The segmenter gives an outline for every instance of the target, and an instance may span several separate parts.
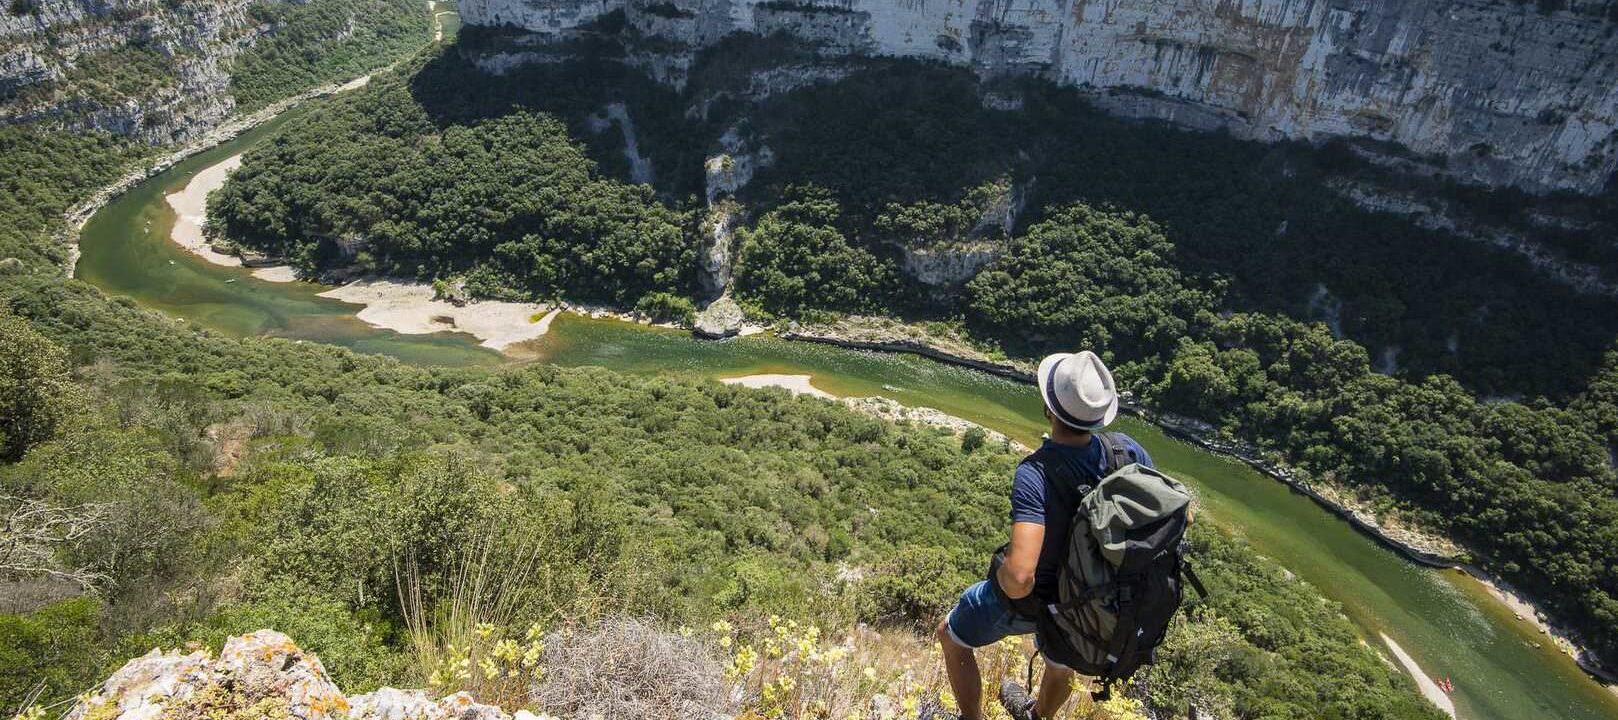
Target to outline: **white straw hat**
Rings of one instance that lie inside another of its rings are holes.
[[[1053,415],[1064,424],[1078,430],[1090,431],[1102,428],[1114,421],[1118,412],[1119,400],[1113,377],[1100,358],[1090,351],[1075,353],[1060,353],[1049,355],[1040,363],[1037,378],[1041,399]]]

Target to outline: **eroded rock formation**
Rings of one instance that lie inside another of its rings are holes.
[[[0,11],[0,123],[46,121],[77,129],[102,130],[156,144],[183,143],[218,124],[234,110],[229,70],[232,59],[272,27],[256,22],[248,11],[252,0],[21,0]]]
[[[633,38],[651,41],[660,80],[687,63],[675,60],[734,32],[784,32],[818,46],[823,55],[876,54],[923,57],[972,67],[984,74],[1035,74],[1090,91],[1098,104],[1121,115],[1162,120],[1264,140],[1356,137],[1397,144],[1382,153],[1391,162],[1410,152],[1463,179],[1540,190],[1600,191],[1618,164],[1618,37],[1612,4],[1606,0],[1573,0],[1557,11],[1519,0],[1278,0],[947,0],[935,3],[886,0],[462,0],[462,15],[469,24],[516,27],[558,37],[621,8]],[[629,56],[650,62],[644,47]]]

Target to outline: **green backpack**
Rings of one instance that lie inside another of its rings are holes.
[[[1129,678],[1140,666],[1149,664],[1182,600],[1182,577],[1203,595],[1207,594],[1184,558],[1184,539],[1193,497],[1184,485],[1154,469],[1130,461],[1128,453],[1108,432],[1097,436],[1114,469],[1080,500],[1074,519],[1067,556],[1058,578],[1059,602],[1048,604],[1036,619],[1041,650],[1050,659],[1101,681],[1095,698],[1107,700],[1114,682]]]

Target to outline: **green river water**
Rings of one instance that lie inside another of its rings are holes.
[[[1378,633],[1392,637],[1434,677],[1452,677],[1459,717],[1480,720],[1590,720],[1618,718],[1618,698],[1589,678],[1535,630],[1462,572],[1425,569],[1381,546],[1304,497],[1241,464],[1168,437],[1154,427],[1126,417],[1118,424],[1148,447],[1160,466],[1195,486],[1209,517],[1242,533],[1258,548],[1341,604],[1368,642],[1379,645]],[[406,335],[372,328],[354,318],[355,306],[316,296],[325,288],[307,283],[269,283],[252,278],[246,270],[211,265],[166,241],[174,216],[162,196],[184,186],[192,174],[259,141],[285,120],[286,116],[147,181],[100,211],[84,229],[77,275],[109,292],[226,334],[280,336],[336,344],[425,364],[492,364],[508,361],[462,334]],[[523,355],[562,365],[598,365],[625,372],[715,378],[761,373],[808,374],[817,387],[837,395],[882,395],[906,404],[932,406],[1033,444],[1041,431],[1040,407],[1029,388],[1012,381],[911,356],[854,351],[758,336],[718,342],[699,341],[682,332],[563,314],[546,336],[525,346]],[[319,112],[319,101],[293,112]]]

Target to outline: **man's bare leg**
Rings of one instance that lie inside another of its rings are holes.
[[[1047,661],[1039,685],[1038,698],[1035,706],[1036,712],[1040,718],[1054,718],[1068,699],[1071,693],[1074,670],[1056,666]]]
[[[946,619],[938,625],[935,634],[940,644],[944,667],[962,720],[982,720],[982,681],[974,650],[960,645],[951,635]]]

